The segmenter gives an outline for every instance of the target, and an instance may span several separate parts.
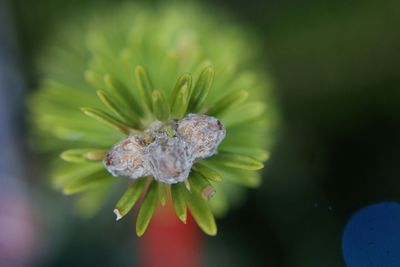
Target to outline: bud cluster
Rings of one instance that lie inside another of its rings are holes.
[[[211,116],[196,114],[189,114],[180,120],[172,120],[165,122],[155,121],[142,133],[129,135],[113,146],[106,155],[103,162],[107,170],[114,176],[122,176],[134,179],[150,175],[154,177],[154,179],[164,183],[171,184],[186,181],[193,163],[198,159],[210,157],[216,153],[218,146],[224,138],[226,132],[224,127],[219,120]]]

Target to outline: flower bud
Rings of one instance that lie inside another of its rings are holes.
[[[177,131],[180,136],[187,141],[191,145],[193,149],[194,157],[199,158],[204,158],[209,157],[216,153],[216,150],[221,141],[224,139],[226,133],[225,128],[219,120],[213,117],[205,115],[195,114],[189,114],[179,121]]]
[[[139,178],[143,176],[148,175],[148,173],[143,162],[143,147],[144,139],[139,135],[129,135],[113,146],[108,152],[103,160],[103,163],[108,172],[109,172],[114,176],[123,176],[128,177],[134,179]]]

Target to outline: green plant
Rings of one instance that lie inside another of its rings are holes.
[[[57,28],[39,60],[39,69],[43,77],[38,90],[30,99],[31,116],[37,147],[49,152],[61,153],[61,159],[52,158],[51,175],[54,185],[68,195],[82,193],[77,202],[79,210],[86,215],[95,212],[115,189],[126,185],[127,178],[114,178],[106,171],[102,163],[106,152],[120,140],[132,133],[142,132],[157,120],[166,122],[172,119],[180,119],[189,113],[202,113],[218,118],[226,128],[226,137],[219,146],[217,154],[195,162],[188,178],[190,190],[182,183],[170,184],[155,181],[152,177],[133,180],[117,203],[115,210],[118,219],[127,214],[140,197],[145,195],[137,218],[136,231],[139,236],[144,233],[159,202],[163,205],[171,199],[177,215],[185,223],[188,208],[201,229],[209,235],[215,235],[217,230],[213,214],[223,215],[228,207],[228,203],[235,203],[241,198],[242,192],[241,186],[257,187],[261,178],[258,172],[267,158],[272,139],[270,130],[275,127],[276,115],[269,91],[269,82],[257,64],[257,43],[238,26],[226,23],[226,19],[208,15],[197,6],[170,5],[154,9],[129,4],[118,7],[96,8],[78,20],[77,17]],[[215,189],[217,193],[210,201],[208,197]]]

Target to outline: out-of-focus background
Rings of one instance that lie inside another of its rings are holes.
[[[278,142],[264,171],[264,181],[261,188],[250,191],[244,204],[219,221],[219,235],[205,240],[205,266],[277,266],[336,267],[345,266],[342,250],[342,239],[346,224],[354,213],[366,206],[386,201],[400,201],[400,1],[362,1],[278,0],[255,1],[202,1],[211,7],[230,13],[235,22],[250,28],[260,36],[265,48],[259,59],[265,62],[267,72],[273,75],[282,121]],[[34,56],[46,39],[47,30],[63,18],[63,13],[78,8],[90,1],[63,0],[51,1],[2,0],[0,4],[0,254],[0,266],[136,266],[139,252],[132,222],[125,219],[116,225],[113,217],[104,212],[89,220],[83,220],[75,215],[70,199],[52,190],[44,177],[38,176],[43,163],[32,155],[27,141],[24,104],[24,98],[37,82],[32,64]]]

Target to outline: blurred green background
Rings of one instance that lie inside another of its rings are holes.
[[[343,1],[292,0],[248,1],[202,1],[211,8],[229,13],[235,22],[250,28],[259,35],[264,45],[264,53],[260,58],[273,78],[282,116],[282,124],[278,142],[264,171],[264,181],[260,189],[250,191],[244,205],[230,212],[224,219],[218,221],[219,233],[217,237],[206,239],[205,266],[215,267],[256,266],[285,266],[329,267],[345,266],[341,250],[342,232],[347,221],[354,212],[367,205],[382,201],[400,201],[400,52],[400,1]],[[114,218],[105,212],[88,221],[77,218],[69,200],[51,189],[45,179],[28,177],[30,189],[42,218],[44,247],[32,266],[135,266],[139,251],[136,247],[132,222],[126,219],[115,225]],[[35,54],[46,39],[46,33],[62,19],[64,14],[89,3],[91,1],[62,0],[52,1],[42,0],[34,1],[14,0],[9,2],[9,10],[17,37],[27,88],[33,88],[37,82],[32,63]],[[31,158],[29,168],[34,171],[40,168],[40,160]]]

